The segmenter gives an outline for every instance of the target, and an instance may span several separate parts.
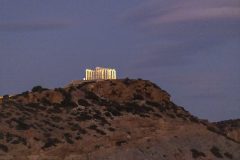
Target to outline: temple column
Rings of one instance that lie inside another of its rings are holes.
[[[117,71],[113,70],[113,79],[116,79],[116,72]]]
[[[114,70],[112,70],[112,79],[114,79]]]
[[[112,73],[111,75],[111,70],[108,70],[108,79],[112,79],[111,77]]]
[[[104,69],[104,75],[103,79],[107,79],[107,71],[108,70]]]
[[[112,70],[109,70],[109,79],[112,79]]]

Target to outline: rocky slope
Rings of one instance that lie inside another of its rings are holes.
[[[227,159],[240,160],[240,144],[235,140],[227,136],[218,128],[213,124],[200,120],[192,115],[181,107],[174,104],[170,99],[170,95],[150,81],[124,79],[122,80],[90,81],[86,81],[63,88],[58,88],[53,90],[43,89],[40,87],[35,87],[32,92],[26,92],[9,98],[5,96],[0,104],[0,159],[35,160],[106,160],[180,160],[203,159],[209,160],[222,159]]]
[[[218,122],[213,123],[219,128],[221,132],[225,134],[229,137],[239,142],[240,142],[240,119],[237,119],[233,120],[229,120]]]

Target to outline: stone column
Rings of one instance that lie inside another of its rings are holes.
[[[112,78],[115,79],[114,69],[112,72]]]
[[[114,70],[112,70],[111,73],[111,78],[114,79]]]
[[[95,73],[95,79],[97,79],[98,75],[97,71],[98,72],[97,68],[96,67],[94,71]]]
[[[86,72],[85,75],[86,73],[85,78],[87,81],[89,77],[88,78],[89,75],[88,70],[87,68],[85,72]]]
[[[109,79],[109,69],[106,70],[107,75],[106,79]]]
[[[108,71],[108,79],[112,79],[111,76],[112,78],[111,70],[110,68]]]
[[[108,72],[108,79],[112,79],[112,69],[109,69]]]
[[[96,78],[96,70],[93,70],[92,73],[92,77],[94,81]]]
[[[104,70],[101,70],[101,79],[103,79],[104,75]]]
[[[103,79],[106,79],[106,69],[103,69],[104,73],[104,75]]]
[[[116,70],[114,68],[113,73],[113,79],[116,79]]]

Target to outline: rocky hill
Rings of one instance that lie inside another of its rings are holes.
[[[199,119],[171,101],[168,93],[149,81],[141,80],[136,80],[124,79],[122,80],[90,81],[86,81],[63,88],[58,88],[51,90],[38,87],[34,87],[32,92],[27,92],[11,97],[5,96],[0,103],[0,159],[29,160],[183,160],[200,159],[213,160],[217,159],[236,160],[240,160],[240,145],[237,140],[227,136],[215,125]]]

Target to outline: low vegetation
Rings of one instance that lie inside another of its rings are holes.
[[[120,140],[116,142],[116,143],[117,146],[121,146],[126,143],[128,142],[125,140]]]
[[[37,146],[39,150],[48,151],[66,147],[63,145],[72,146],[80,146],[85,149],[83,145],[88,145],[86,148],[92,151],[110,147],[121,149],[127,145],[134,145],[141,141],[147,145],[137,146],[140,152],[146,154],[151,153],[156,156],[153,143],[158,142],[156,138],[160,135],[154,133],[161,133],[166,134],[171,130],[169,138],[169,144],[172,141],[177,144],[181,140],[181,136],[176,129],[175,124],[181,125],[186,123],[193,126],[201,125],[209,134],[208,130],[217,134],[221,134],[218,128],[208,122],[204,123],[196,117],[192,115],[183,108],[176,105],[167,98],[169,95],[163,91],[157,86],[148,81],[138,80],[139,81],[127,79],[116,81],[101,81],[96,86],[94,82],[88,82],[69,87],[50,90],[37,86],[33,87],[32,92],[25,92],[16,96],[10,97],[6,95],[3,105],[1,105],[0,120],[2,124],[0,134],[0,154],[8,153],[19,146],[22,147],[35,149]],[[216,146],[210,147],[210,152],[205,152],[207,147],[192,148],[193,145],[186,146],[191,148],[180,150],[178,145],[177,152],[185,155],[184,151],[194,159],[205,159],[210,154],[217,158],[222,158],[233,159],[236,157],[234,152],[221,151],[217,146],[223,147],[216,142]],[[158,154],[162,157],[168,158],[172,156],[165,151],[160,150]],[[110,143],[106,145],[102,142],[106,141]],[[107,89],[103,90],[106,82]],[[74,151],[70,146],[69,150]],[[142,150],[147,148],[147,152]],[[126,88],[127,92],[122,88]],[[210,146],[214,145],[211,142]],[[233,124],[233,127],[237,125]]]
[[[47,148],[55,146],[59,143],[61,143],[59,142],[61,141],[56,138],[48,138],[45,143],[42,147],[42,149],[47,149]]]
[[[213,155],[218,158],[223,158],[222,154],[221,153],[219,148],[215,146],[213,146],[210,150]]]
[[[199,151],[196,149],[191,149],[192,155],[193,158],[206,157],[206,156],[203,152]]]
[[[43,86],[36,86],[34,87],[33,87],[31,91],[34,92],[41,92],[49,89],[45,88],[41,87]]]
[[[8,147],[6,145],[0,144],[0,150],[4,152],[8,152]]]

